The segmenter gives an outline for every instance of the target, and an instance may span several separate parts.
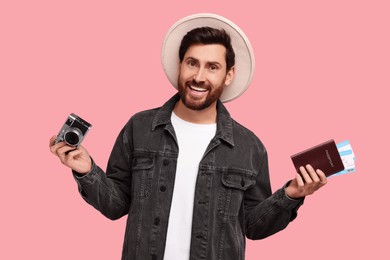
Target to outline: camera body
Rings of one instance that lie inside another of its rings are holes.
[[[58,134],[55,143],[62,142],[60,141],[65,141],[68,145],[76,147],[80,147],[79,146],[92,126],[92,125],[73,113],[71,113],[68,117]]]

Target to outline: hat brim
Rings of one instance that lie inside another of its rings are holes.
[[[221,102],[227,102],[237,98],[244,93],[249,86],[253,77],[255,64],[253,51],[248,39],[239,27],[227,19],[218,15],[206,13],[202,13],[200,14],[190,15],[178,21],[170,28],[165,37],[162,48],[162,65],[165,73],[168,79],[175,88],[177,89],[179,70],[179,48],[183,37],[186,33],[195,28],[207,26],[219,29],[223,29],[230,35],[233,49],[235,53],[235,75],[231,84],[225,87],[220,98]]]

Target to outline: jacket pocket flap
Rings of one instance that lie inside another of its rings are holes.
[[[133,157],[133,170],[143,170],[152,168],[154,164],[154,159],[153,157],[137,156],[135,157]]]
[[[256,182],[254,173],[252,173],[248,171],[236,169],[230,169],[222,174],[222,181],[225,186],[242,190],[246,190]]]

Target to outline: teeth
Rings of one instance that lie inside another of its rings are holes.
[[[198,87],[190,86],[191,89],[198,91],[203,92],[207,91],[207,89],[200,88]]]

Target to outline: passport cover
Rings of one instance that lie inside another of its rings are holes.
[[[336,145],[333,139],[331,140],[310,148],[299,153],[292,155],[291,158],[295,167],[297,172],[300,173],[299,168],[301,166],[305,166],[308,164],[312,165],[315,170],[318,169],[322,170],[326,176],[329,176],[345,169]]]

